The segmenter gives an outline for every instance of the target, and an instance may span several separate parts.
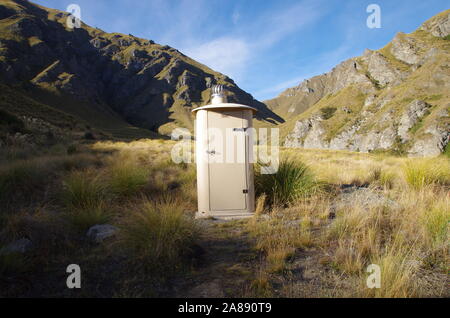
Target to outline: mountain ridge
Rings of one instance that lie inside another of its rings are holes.
[[[287,121],[281,127],[284,144],[288,147],[298,147],[368,152],[377,151],[389,151],[416,156],[438,155],[443,152],[449,141],[450,120],[448,115],[450,102],[449,90],[450,76],[448,69],[450,65],[450,43],[449,39],[450,25],[449,19],[450,10],[446,10],[425,22],[419,29],[410,34],[399,32],[392,41],[380,50],[366,50],[362,56],[349,59],[339,64],[329,72],[306,80],[294,87],[287,89],[277,97],[264,102]]]
[[[24,0],[5,0],[0,3],[0,81],[11,88],[20,87],[32,99],[90,122],[94,126],[108,130],[108,121],[118,120],[130,125],[162,134],[168,134],[176,127],[193,128],[193,117],[189,111],[193,108],[209,102],[211,85],[222,84],[227,91],[229,100],[250,105],[258,109],[257,120],[279,123],[282,119],[236,85],[232,79],[190,58],[177,50],[166,45],[160,45],[153,41],[119,33],[108,33],[82,23],[80,28],[69,29],[66,24],[69,13],[47,8]]]

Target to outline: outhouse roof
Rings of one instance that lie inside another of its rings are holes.
[[[249,106],[239,104],[231,103],[221,103],[219,104],[213,104],[200,107],[193,109],[192,112],[195,112],[201,110],[212,110],[217,109],[217,110],[221,109],[222,110],[239,109],[243,109],[252,110],[255,114],[258,110],[257,109]]]

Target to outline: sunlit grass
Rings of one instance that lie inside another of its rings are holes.
[[[406,182],[414,189],[420,189],[428,185],[450,185],[450,162],[447,158],[441,157],[443,158],[425,159],[419,159],[411,160],[406,162],[403,168],[404,173]]]

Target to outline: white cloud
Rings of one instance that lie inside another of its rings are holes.
[[[250,23],[242,24],[235,28],[230,30],[226,36],[199,43],[198,38],[187,37],[183,40],[191,45],[181,48],[187,55],[199,61],[213,69],[225,74],[234,79],[237,83],[245,77],[248,67],[248,63],[259,56],[263,50],[270,49],[274,44],[293,33],[298,31],[303,27],[316,21],[324,12],[318,8],[316,3],[306,0],[289,7],[284,8],[277,11],[266,12]],[[232,18],[233,24],[236,25],[240,19],[240,15],[238,11],[234,11]]]
[[[193,47],[183,50],[187,55],[206,65],[215,70],[227,75],[237,81],[242,75],[246,64],[251,56],[251,51],[247,42],[241,39],[226,37],[222,37],[202,44],[198,46]]]
[[[271,12],[270,14],[263,16],[257,21],[256,26],[264,32],[260,32],[264,35],[259,40],[259,45],[265,47],[270,46],[292,33],[298,31],[303,27],[316,21],[324,12],[324,10],[318,7],[318,2],[303,1],[295,5],[281,10],[277,12]]]

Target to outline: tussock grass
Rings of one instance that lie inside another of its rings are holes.
[[[429,243],[432,247],[445,249],[448,242],[448,233],[450,218],[450,201],[448,196],[442,198],[434,204],[422,214],[420,220],[425,229],[426,237]]]
[[[63,182],[63,190],[61,196],[64,205],[69,208],[81,208],[79,209],[95,207],[102,203],[107,197],[109,190],[99,175],[94,170],[87,170],[85,171],[77,171],[73,172],[66,177]]]
[[[199,231],[194,221],[183,212],[183,203],[178,200],[171,198],[167,198],[156,202],[144,199],[142,204],[132,207],[133,211],[125,217],[120,226],[121,227],[120,244],[133,254],[135,263],[147,270],[156,271],[163,271],[167,274],[183,267],[186,263],[186,257],[192,253],[192,248],[199,236]]]
[[[86,171],[79,171],[73,172],[66,177],[63,183],[63,189],[61,194],[61,198],[66,208],[67,217],[74,227],[81,231],[85,231],[90,227],[94,225],[106,223],[110,218],[110,214],[107,209],[107,204],[110,200],[109,196],[111,195],[110,189],[106,186],[100,176],[93,171],[88,170]]]
[[[309,167],[299,160],[294,160],[291,158],[286,158],[280,161],[279,168],[275,174],[256,174],[255,179],[256,192],[260,194],[266,194],[268,204],[272,206],[283,206],[292,205],[302,198],[304,198],[318,192],[320,188],[320,184],[316,180]]]
[[[257,198],[256,203],[255,210],[255,214],[256,216],[260,216],[264,211],[265,204],[266,200],[266,196],[267,195],[263,194]]]
[[[259,197],[255,217],[242,223],[226,223],[228,227],[244,226],[260,254],[259,272],[249,284],[250,290],[260,297],[278,295],[278,288],[272,288],[273,279],[295,276],[295,271],[289,272],[301,260],[299,251],[317,256],[317,261],[332,278],[320,286],[320,293],[333,294],[327,286],[336,290],[343,288],[342,294],[363,297],[379,297],[446,296],[445,277],[448,270],[448,222],[450,218],[448,188],[449,160],[444,157],[432,159],[411,159],[381,155],[309,150],[285,150],[286,159],[281,162],[279,174],[269,176],[256,175],[256,184]],[[80,233],[92,225],[108,222],[121,227],[118,236],[104,246],[112,255],[126,258],[140,274],[125,275],[131,295],[139,295],[140,275],[164,277],[188,267],[201,233],[187,211],[196,211],[196,180],[195,165],[174,165],[170,159],[171,142],[143,140],[134,142],[104,142],[77,144],[76,151],[67,154],[67,145],[44,152],[28,149],[23,154],[10,160],[0,153],[0,189],[14,199],[14,212],[0,215],[0,246],[26,236],[38,247],[37,253],[45,260],[57,260],[63,254],[72,254],[70,247],[80,247]],[[343,207],[335,206],[336,196],[362,187],[388,199],[386,206],[371,206],[363,197]],[[367,289],[368,264],[378,264],[382,271],[382,289]],[[21,273],[23,264],[35,266],[20,259],[0,259],[0,271]],[[300,295],[308,295],[306,290],[299,288]],[[41,212],[29,203],[42,206]],[[92,250],[86,245],[86,256]],[[225,233],[232,232],[223,224]]]
[[[110,215],[112,214],[108,209],[102,202],[97,205],[93,205],[88,207],[78,208],[73,208],[68,210],[66,217],[75,229],[81,232],[85,232],[91,227],[95,225],[104,224],[111,220],[112,216]]]
[[[379,288],[368,289],[366,283],[366,275],[362,276],[363,285],[361,288],[362,295],[367,297],[386,298],[403,298],[414,297],[418,295],[418,280],[416,276],[418,268],[418,263],[414,261],[413,248],[404,246],[405,245],[397,246],[395,243],[391,246],[387,247],[387,251],[382,255],[376,256],[371,260],[372,264],[376,264],[380,266],[381,274],[381,283]]]
[[[33,159],[19,160],[0,166],[0,202],[8,206],[10,205],[15,207],[19,203],[25,203],[36,199],[37,195],[47,189],[55,180],[59,176],[66,173],[68,171],[85,168],[93,166],[99,166],[100,162],[95,156],[88,154],[80,154],[72,156],[44,156]]]
[[[270,278],[268,274],[265,270],[260,268],[258,272],[257,277],[251,282],[250,287],[252,292],[252,296],[256,295],[258,297],[262,297],[266,298],[269,297],[273,297],[272,288],[270,281]]]
[[[119,162],[110,167],[109,171],[110,177],[108,181],[111,189],[113,193],[119,196],[129,196],[138,193],[149,180],[149,174],[148,170],[141,166],[130,164],[126,162]]]
[[[0,202],[7,203],[11,202],[20,195],[29,194],[34,191],[36,187],[39,187],[49,171],[49,167],[43,166],[40,161],[32,160],[29,161],[26,160],[20,161],[4,166],[0,168]]]
[[[450,185],[450,162],[447,158],[441,157],[440,158],[426,159],[419,159],[411,160],[406,162],[403,168],[405,179],[408,185],[414,189],[420,189],[428,185]]]
[[[444,189],[437,189],[433,187],[425,187],[420,190],[410,189],[396,193],[397,206],[371,207],[364,207],[357,202],[352,206],[343,211],[338,212],[335,219],[328,228],[323,240],[323,244],[334,248],[333,259],[333,267],[349,275],[359,275],[362,283],[357,292],[359,296],[370,297],[411,297],[429,295],[436,295],[438,289],[442,291],[441,286],[434,285],[435,290],[423,284],[422,269],[431,266],[439,271],[445,272],[448,243],[448,223],[450,219],[449,201],[448,194]],[[372,290],[368,289],[364,282],[367,277],[366,268],[370,264],[380,265],[382,276],[381,288]]]

